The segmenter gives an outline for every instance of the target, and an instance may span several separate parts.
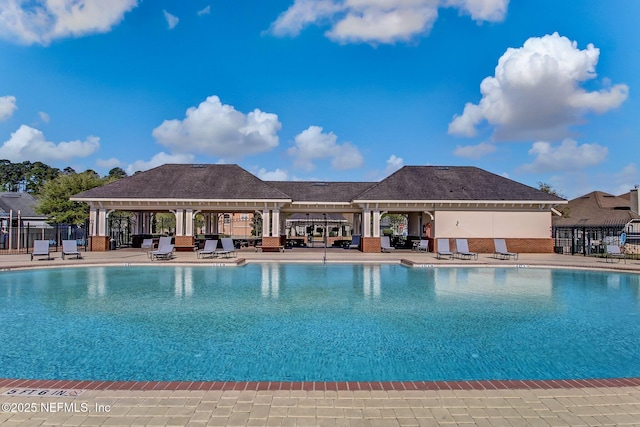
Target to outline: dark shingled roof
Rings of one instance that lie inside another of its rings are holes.
[[[266,183],[290,196],[293,202],[321,202],[338,203],[342,202],[349,203],[358,195],[375,184],[374,182],[318,182],[296,181],[268,181]]]
[[[80,198],[97,198],[114,199],[118,198],[161,199],[291,199],[287,195],[269,185],[237,165],[227,164],[186,165],[182,164],[167,164],[127,177],[106,185],[83,192],[73,197]]]
[[[355,200],[491,200],[559,202],[565,200],[539,190],[475,167],[457,166],[405,166],[358,196]]]
[[[557,208],[560,211],[564,213],[563,217],[553,217],[553,227],[582,227],[623,226],[631,220],[640,218],[640,215],[630,210],[630,200],[622,196],[616,196],[599,191],[595,191],[569,201],[567,205]]]
[[[35,213],[35,208],[38,202],[32,195],[27,193],[7,192],[0,192],[0,216],[9,216],[11,210],[15,219],[19,210],[22,218],[46,218],[46,216]]]

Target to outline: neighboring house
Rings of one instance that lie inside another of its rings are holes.
[[[205,217],[205,228],[213,233],[221,232],[213,218],[222,213],[259,214],[262,218],[261,238],[264,247],[281,246],[286,234],[286,217],[295,214],[311,215],[336,214],[353,217],[352,234],[361,234],[361,251],[380,252],[380,221],[384,213],[407,215],[407,235],[412,239],[467,238],[471,251],[493,253],[493,238],[504,238],[513,252],[553,252],[554,242],[550,235],[552,209],[567,202],[563,199],[475,167],[406,166],[379,182],[333,182],[263,181],[236,165],[197,165],[167,164],[73,196],[70,200],[86,202],[90,207],[90,228],[93,250],[107,250],[109,242],[107,212],[122,210],[136,212],[138,233],[148,232],[148,217],[155,212],[173,212],[176,219],[176,247],[192,248],[195,238],[194,217],[199,213]]]
[[[563,215],[553,217],[553,234],[555,241],[555,250],[560,253],[583,254],[600,253],[604,251],[606,244],[619,243],[621,234],[625,233],[634,236],[637,232],[637,224],[640,219],[638,196],[638,188],[620,196],[616,196],[600,191],[594,191],[569,201],[565,206],[556,208]]]
[[[0,219],[3,227],[9,227],[9,219],[11,216],[14,222],[13,226],[17,226],[18,215],[23,225],[29,224],[30,227],[38,228],[49,227],[46,223],[47,217],[36,213],[35,208],[38,202],[30,193],[6,192],[0,192]]]

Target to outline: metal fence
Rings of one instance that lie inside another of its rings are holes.
[[[87,246],[86,231],[86,227],[66,224],[56,224],[46,227],[31,227],[28,223],[23,226],[17,226],[2,230],[0,237],[0,254],[4,255],[11,254],[23,254],[31,252],[34,240],[48,240],[52,251],[58,251],[61,247],[62,240],[76,240],[80,250],[86,250]]]

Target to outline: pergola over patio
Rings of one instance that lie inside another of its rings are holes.
[[[155,212],[173,212],[176,218],[175,242],[177,247],[193,246],[195,240],[193,222],[195,214],[201,213],[206,217],[220,212],[259,213],[262,217],[262,247],[277,247],[283,244],[286,213],[354,214],[353,232],[362,236],[361,251],[380,252],[380,218],[386,213],[402,213],[408,216],[408,234],[417,238],[467,238],[472,251],[493,252],[493,238],[506,238],[512,249],[521,252],[553,252],[553,241],[550,234],[552,208],[567,201],[557,197],[475,167],[406,166],[379,182],[327,182],[263,181],[237,165],[197,164],[193,165],[167,164],[73,196],[72,200],[86,202],[90,207],[90,234],[92,238],[92,250],[108,250],[107,216],[116,209],[136,212],[139,234],[148,231],[149,214]]]

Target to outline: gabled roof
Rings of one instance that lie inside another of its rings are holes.
[[[462,200],[497,201],[527,201],[560,202],[564,199],[543,192],[539,190],[475,167],[457,166],[405,166],[359,195],[356,199],[360,201],[377,200],[457,201]]]
[[[22,218],[30,218],[45,219],[46,216],[35,213],[35,208],[38,202],[30,193],[6,192],[0,192],[0,216],[8,217],[12,210],[14,218],[16,218],[19,210]]]
[[[232,200],[263,199],[272,200],[277,199],[290,200],[289,196],[266,183],[237,165],[227,164],[186,165],[182,164],[166,164],[75,195],[73,199],[180,199],[213,200],[228,199]]]
[[[569,201],[567,205],[557,208],[559,211],[564,213],[563,217],[553,217],[553,225],[556,227],[588,227],[611,226],[623,226],[632,219],[640,218],[640,215],[630,210],[630,200],[624,197],[616,196],[600,191],[594,191]]]
[[[376,184],[375,182],[332,182],[284,181],[267,181],[266,183],[290,196],[293,202],[310,202],[349,203],[361,193]]]

